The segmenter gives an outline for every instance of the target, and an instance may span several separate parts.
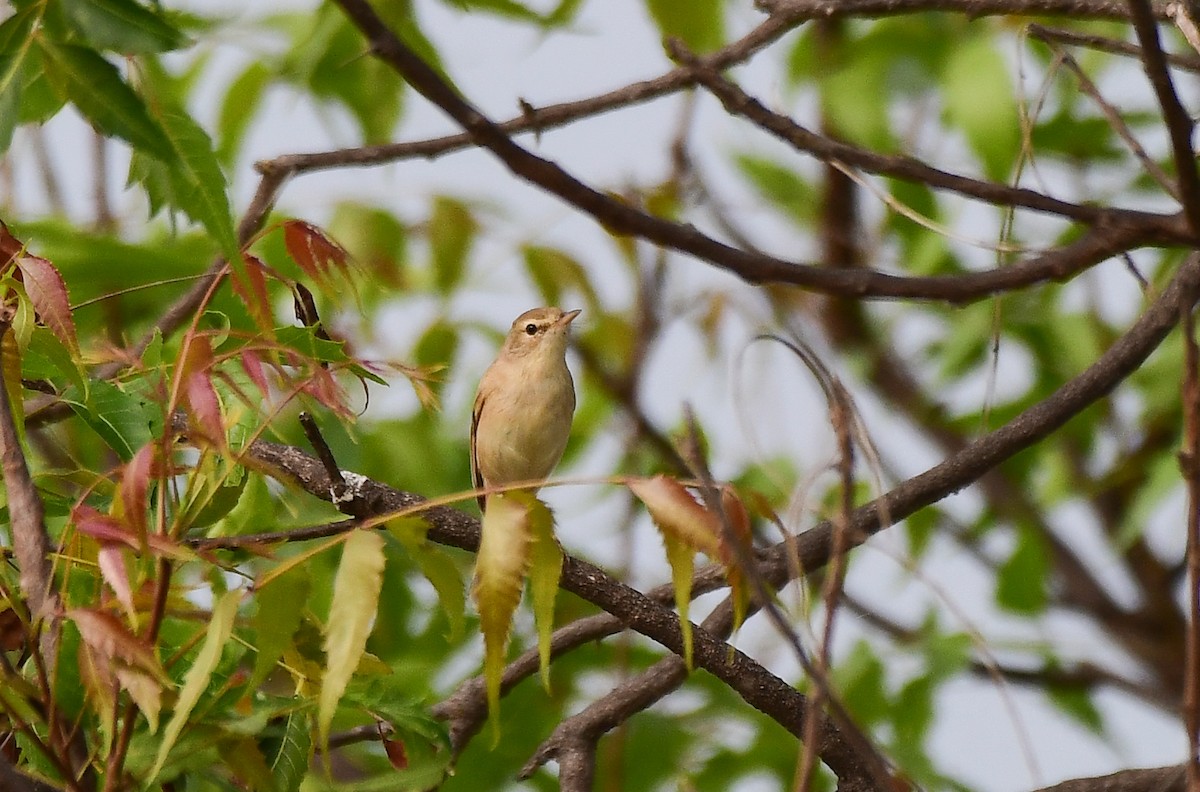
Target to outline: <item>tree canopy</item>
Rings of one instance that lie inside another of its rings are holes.
[[[644,3],[330,0],[232,8],[134,0],[13,0],[0,19],[0,369],[0,789],[85,792],[543,789],[1200,790],[1200,361],[1191,314],[1200,294],[1200,175],[1192,141],[1200,14],[1189,3],[1095,0],[648,0]],[[513,317],[535,304],[581,309],[570,352],[579,401],[565,458],[540,495],[505,491],[481,519],[468,467],[469,395]],[[1040,742],[1030,724],[1056,716],[1051,740]],[[1095,763],[1071,746],[1108,746]]]

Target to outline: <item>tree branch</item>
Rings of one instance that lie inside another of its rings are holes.
[[[499,158],[515,175],[555,195],[588,214],[616,233],[630,234],[710,262],[752,283],[787,283],[827,293],[868,298],[901,297],[961,303],[1009,289],[1029,285],[1028,272],[1011,267],[983,273],[940,277],[905,277],[866,269],[832,270],[740,250],[708,236],[692,226],[672,222],[647,214],[580,182],[556,164],[536,156],[515,143],[505,132],[462,98],[454,88],[391,32],[365,0],[337,0],[339,5],[366,36],[373,52],[402,76],[415,89],[461,125],[473,141]],[[1056,260],[1051,264],[1044,259],[1037,265],[1043,274],[1032,282],[1044,279],[1060,267],[1069,273],[1139,244],[1185,241],[1188,236],[1176,220],[1164,217],[1149,226],[1121,230],[1119,226],[1103,239],[1087,238],[1046,256]]]
[[[1148,0],[1128,0],[1134,27],[1142,49],[1142,62],[1160,104],[1170,137],[1184,212],[1193,232],[1200,232],[1200,173],[1197,169],[1192,141],[1194,126],[1191,117],[1181,103],[1175,90],[1161,45],[1153,8]]]

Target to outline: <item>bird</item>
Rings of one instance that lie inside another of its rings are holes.
[[[581,310],[563,311],[556,307],[539,307],[524,312],[514,320],[498,356],[481,377],[473,409],[470,436],[470,456],[472,480],[476,489],[525,481],[545,481],[560,460],[568,441],[576,400],[573,380],[565,359],[569,328]],[[486,496],[480,494],[477,498],[481,512],[486,511]],[[536,493],[538,486],[531,486],[528,491]]]

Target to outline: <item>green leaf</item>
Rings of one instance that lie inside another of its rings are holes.
[[[181,211],[191,219],[201,224],[218,243],[224,256],[236,266],[241,261],[234,223],[227,194],[227,183],[209,137],[204,129],[167,97],[160,95],[155,97],[154,115],[165,134],[172,156],[166,160],[135,156],[130,165],[130,180],[142,182],[152,198],[152,211],[165,204]]]
[[[321,745],[327,744],[330,726],[339,701],[364,652],[371,625],[377,610],[385,563],[383,538],[377,533],[367,530],[354,530],[346,541],[334,582],[329,616],[325,629],[324,649],[327,657],[327,664],[318,697],[318,731]]]
[[[31,6],[7,19],[0,27],[0,154],[8,150],[18,121],[26,70],[33,37],[32,33],[37,9]]]
[[[1103,715],[1096,705],[1088,691],[1078,687],[1072,687],[1051,685],[1046,688],[1046,692],[1050,700],[1058,709],[1078,722],[1094,734],[1103,735],[1105,731]]]
[[[231,163],[244,137],[248,127],[273,75],[261,61],[254,61],[230,84],[220,109],[216,127],[218,143],[217,155],[221,161],[227,164]]]
[[[461,637],[465,629],[465,606],[466,600],[464,583],[457,566],[449,556],[433,545],[425,542],[410,550],[422,573],[432,584],[438,596],[439,602],[449,622],[449,640],[454,641]]]
[[[584,298],[588,311],[588,315],[599,315],[601,311],[599,297],[588,277],[586,268],[577,260],[559,249],[531,245],[525,247],[523,251],[527,269],[542,295],[546,304],[561,306],[563,290],[572,289]]]
[[[888,697],[885,668],[869,644],[860,639],[843,662],[836,667],[833,679],[840,698],[860,725],[867,727],[880,723],[889,715],[891,704]]]
[[[151,779],[157,776],[162,769],[170,751],[188,723],[189,716],[205,690],[220,659],[224,648],[229,641],[242,594],[241,590],[233,590],[225,593],[214,606],[204,640],[195,660],[186,674],[170,720],[162,736],[153,768],[149,774]]]
[[[281,742],[277,751],[271,759],[271,769],[276,789],[280,792],[298,792],[308,769],[313,749],[313,744],[308,714],[303,711],[293,711],[287,717]]]
[[[169,51],[185,46],[187,38],[175,27],[158,14],[130,0],[62,0],[62,7],[68,21],[80,36],[98,49],[136,55]]]
[[[741,172],[754,186],[762,196],[791,219],[802,225],[813,219],[819,203],[815,188],[795,171],[768,159],[749,154],[740,154],[735,157],[735,162]]]
[[[275,667],[277,662],[290,644],[301,622],[311,583],[311,577],[303,567],[296,567],[273,580],[271,584],[255,590],[254,596],[257,604],[257,611],[252,623],[255,630],[257,654],[253,671],[248,687],[252,689],[257,687]]]
[[[693,52],[702,53],[717,49],[723,42],[724,0],[647,0],[647,7],[663,36],[678,38]]]
[[[440,196],[435,199],[432,214],[429,221],[429,238],[433,256],[434,278],[438,290],[444,294],[449,294],[459,282],[465,270],[466,260],[475,238],[478,227],[469,209],[464,203]]]
[[[1019,116],[1008,66],[990,37],[974,36],[952,50],[944,66],[942,82],[946,116],[950,122],[962,129],[970,145],[982,162],[986,176],[997,181],[1005,181],[1010,177],[1020,144]]]
[[[63,394],[63,400],[125,461],[130,460],[135,452],[154,437],[153,427],[161,422],[161,416],[157,408],[138,396],[126,392],[106,380],[95,380],[90,383],[89,393],[81,399],[77,389],[71,388]]]
[[[121,77],[116,68],[94,50],[83,46],[56,42],[42,36],[39,41],[47,77],[55,91],[61,97],[72,102],[88,121],[103,133],[124,139],[136,149],[164,161],[173,160],[174,152],[163,131],[149,115],[142,100]]]
[[[1050,564],[1045,543],[1033,530],[1023,529],[1018,531],[1017,545],[1013,553],[997,572],[996,602],[1002,607],[1018,613],[1035,614],[1044,610],[1047,600],[1047,578]]]

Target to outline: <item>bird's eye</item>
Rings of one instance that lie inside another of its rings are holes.
[[[525,326],[525,331],[528,335],[532,336],[536,334],[538,329],[536,324],[530,323]]]

